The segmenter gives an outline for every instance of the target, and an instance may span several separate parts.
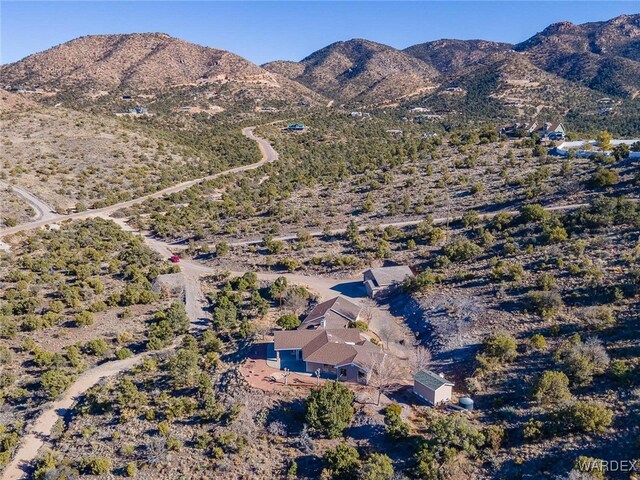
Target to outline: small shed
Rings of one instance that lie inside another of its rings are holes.
[[[414,377],[414,393],[432,405],[436,405],[441,403],[450,401],[452,396],[452,389],[454,384],[445,379],[443,375],[435,373],[431,371],[418,371]]]

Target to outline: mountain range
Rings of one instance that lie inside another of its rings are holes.
[[[436,103],[443,99],[459,103],[471,95],[505,103],[543,108],[550,100],[571,107],[570,98],[614,96],[622,100],[636,98],[640,92],[640,14],[622,16],[606,21],[577,25],[567,22],[555,23],[523,42],[515,45],[481,40],[439,40],[416,45],[402,50],[364,39],[335,42],[315,52],[298,62],[275,61],[259,66],[231,52],[197,45],[159,33],[85,36],[0,67],[0,80],[3,84],[35,86],[86,98],[95,98],[110,92],[165,92],[177,89],[197,89],[209,92],[223,102],[231,103],[240,99],[260,104],[273,103],[315,105],[333,101],[343,104],[372,106],[391,105],[428,98]]]

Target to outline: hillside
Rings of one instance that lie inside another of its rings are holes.
[[[423,104],[429,106],[436,111],[453,112],[454,115],[466,115],[483,117],[495,121],[501,118],[506,121],[516,118],[526,121],[542,113],[551,119],[563,118],[569,111],[577,110],[583,113],[596,114],[598,107],[597,100],[601,95],[580,85],[547,72],[533,65],[526,56],[512,52],[499,52],[484,58],[481,64],[475,64],[457,73],[443,78],[442,84],[438,89],[423,100]]]
[[[313,53],[297,64],[293,62],[273,62],[264,66],[267,70],[284,74],[323,95],[343,101],[353,100],[368,103],[383,103],[392,102],[401,98],[423,93],[434,86],[434,81],[438,74],[437,70],[423,62],[405,53],[385,45],[362,39],[354,39],[347,41],[334,43]]]
[[[201,87],[216,92],[223,90],[228,96],[247,95],[255,99],[298,101],[318,101],[318,96],[305,88],[277,74],[271,73],[235,54],[222,50],[197,45],[160,33],[124,34],[122,35],[96,35],[81,37],[19,61],[0,68],[0,78],[3,84],[37,86],[62,92],[74,91],[94,97],[99,97],[112,92],[130,93],[150,90],[163,90],[178,87]]]
[[[498,52],[505,52],[512,48],[512,45],[505,43],[480,40],[461,40],[444,39],[440,40],[414,45],[402,51],[429,64],[436,68],[441,74],[446,75],[457,73],[473,65],[484,64],[486,60],[492,59],[494,54]]]
[[[37,103],[21,95],[2,92],[0,106],[0,133],[3,138],[0,153],[1,181],[26,188],[46,201],[58,211],[99,207],[140,196],[185,180],[215,173],[222,164],[230,161],[249,162],[257,153],[252,142],[246,141],[234,127],[230,133],[226,127],[210,127],[207,132],[192,132],[182,127],[179,132],[170,132],[170,127],[154,124],[151,118],[141,125],[137,120],[121,119],[60,107],[56,108]],[[21,207],[0,214],[0,224],[4,223],[6,215],[18,221],[25,220]],[[227,153],[232,147],[235,154],[233,159],[229,159]]]
[[[555,23],[529,39],[515,46],[515,50],[523,52],[538,66],[550,72],[608,94],[633,97],[640,93],[640,15],[624,15],[607,21],[575,25],[569,22]]]

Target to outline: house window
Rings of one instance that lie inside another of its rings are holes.
[[[365,377],[365,373],[362,371],[358,371],[358,379],[361,380],[359,379],[364,379]]]
[[[347,375],[347,371],[346,368],[341,368],[340,371],[340,376],[345,376]]]

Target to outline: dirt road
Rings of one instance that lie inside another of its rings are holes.
[[[50,221],[58,216],[52,207],[43,200],[27,190],[18,186],[8,184],[4,182],[0,182],[0,188],[6,189],[10,189],[25,200],[30,205],[34,211],[33,221]]]
[[[0,230],[0,237],[40,227],[52,223],[59,222],[70,219],[82,219],[99,217],[104,218],[108,218],[113,213],[118,210],[141,203],[149,199],[158,198],[168,194],[179,192],[199,183],[209,180],[215,179],[225,175],[242,172],[255,169],[267,163],[277,160],[278,154],[271,146],[268,141],[259,137],[254,134],[255,127],[247,127],[242,130],[242,134],[258,143],[262,158],[258,162],[229,169],[212,175],[180,183],[162,190],[141,197],[102,208],[84,211],[66,215],[54,214],[56,213],[48,214],[37,220],[13,227],[7,228]],[[26,193],[32,197],[31,200],[40,200],[28,192]],[[42,205],[48,207],[43,201]]]
[[[394,227],[399,228],[418,225],[425,219],[411,220],[373,225],[359,226],[359,231],[363,232],[368,229],[376,227],[382,229],[389,227]],[[590,204],[582,203],[575,203],[577,204],[559,205],[545,207],[545,211],[566,211],[588,206]],[[517,215],[520,211],[512,210],[501,211],[484,214],[479,215],[481,220],[488,220],[502,213],[513,215]],[[230,242],[229,246],[245,246],[263,244],[263,239],[252,239],[235,242]],[[442,225],[448,222],[453,222],[461,219],[461,216],[452,216],[448,217],[433,218],[433,224],[438,225]],[[272,240],[279,241],[288,241],[295,240],[298,236],[290,234],[271,238]],[[316,230],[308,233],[313,237],[320,237],[326,235],[325,231]],[[339,228],[330,230],[331,235],[338,235],[346,232],[346,228]],[[215,244],[211,244],[210,247],[215,249]]]

